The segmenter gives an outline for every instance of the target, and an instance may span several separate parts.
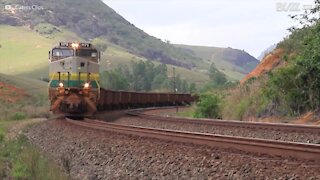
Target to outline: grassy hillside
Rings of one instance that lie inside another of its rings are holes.
[[[225,48],[211,47],[201,46],[179,45],[174,45],[176,46],[193,52],[203,60],[199,61],[197,65],[204,70],[208,68],[211,63],[215,63],[216,67],[230,78],[234,80],[239,80],[243,78],[247,74],[255,68],[259,61],[244,51],[238,50],[239,49]]]
[[[48,37],[48,35],[42,35],[32,30],[22,27],[16,27],[4,25],[0,25],[0,46],[1,44],[0,53],[0,73],[6,74],[23,76],[38,79],[48,76],[48,52],[53,45],[60,41],[73,40],[81,40],[81,38],[69,31],[59,27],[59,32],[52,34]],[[143,57],[140,57],[130,53],[126,49],[108,42],[108,49],[103,53],[103,57],[101,63],[101,71],[108,70],[116,68],[120,64],[127,64],[131,61],[148,60]],[[202,73],[179,67],[176,67],[178,73],[186,80],[193,82],[203,83],[208,80],[208,76]],[[168,66],[169,70],[170,70],[172,66]]]
[[[18,76],[9,75],[1,74],[0,72],[0,82],[1,82],[15,86],[24,90],[29,94],[31,95],[38,94],[43,96],[47,96],[48,92],[48,85],[47,83],[40,80],[37,80],[30,78]]]
[[[23,26],[27,27],[41,34],[45,37],[51,38],[64,32],[74,32],[78,37],[88,41],[97,39],[109,44],[136,56],[155,61],[204,72],[208,71],[207,53],[200,50],[194,47],[187,48],[183,47],[178,47],[167,42],[164,42],[157,38],[149,35],[126,20],[105,4],[100,0],[26,0],[22,2],[19,0],[4,0],[0,2],[0,7],[9,4],[17,4],[26,6],[37,5],[43,7],[43,10],[22,11],[20,10],[10,11],[0,8],[0,24],[6,25]],[[216,63],[218,68],[223,71],[233,79],[238,79],[244,76],[242,74],[248,73],[255,64],[247,61],[251,59],[247,54],[237,52],[240,50],[229,49],[221,50],[212,61]],[[213,49],[206,50],[209,54]],[[7,70],[10,71],[10,66],[7,66]],[[40,73],[40,70],[35,71]]]
[[[17,76],[0,74],[0,119],[7,120],[11,119],[18,120],[26,118],[45,117],[49,117],[48,108],[49,110],[47,83],[41,81]]]
[[[62,31],[49,38],[42,36],[38,33],[26,28],[22,27],[16,27],[4,25],[0,25],[0,61],[1,65],[0,68],[0,72],[6,74],[18,75],[20,74],[35,78],[46,77],[48,73],[48,52],[50,48],[62,40],[68,39],[77,40],[82,40],[73,33],[69,31],[61,29]]]
[[[9,26],[0,25],[0,42],[1,46],[0,51],[0,60],[1,64],[0,68],[0,72],[8,74],[17,74],[31,70],[41,68],[47,65],[48,61],[47,53],[43,53],[48,51],[49,47],[53,45],[53,41],[49,39],[40,36],[36,33],[26,29],[22,28],[18,28]]]
[[[1,64],[0,68],[0,72],[8,74],[25,76],[36,78],[46,77],[48,73],[48,50],[55,44],[60,41],[70,41],[74,40],[89,41],[97,41],[105,43],[108,47],[103,57],[101,70],[112,69],[118,65],[127,63],[131,61],[144,60],[152,60],[156,62],[168,64],[175,66],[185,68],[177,68],[177,73],[181,74],[183,78],[194,82],[203,83],[208,80],[207,73],[211,63],[214,62],[219,70],[225,73],[231,80],[240,80],[252,67],[256,65],[249,55],[242,51],[229,48],[217,48],[186,46],[176,46],[151,36],[142,31],[126,20],[105,4],[100,0],[26,0],[22,2],[19,0],[4,0],[0,2],[1,7],[7,4],[15,4],[29,6],[36,4],[44,8],[41,10],[7,10],[0,7],[0,60]]]
[[[114,11],[100,0],[27,0],[22,2],[19,0],[4,0],[0,2],[0,6],[3,7],[7,4],[32,5],[36,4],[43,7],[43,10],[21,11],[18,10],[13,13],[3,8],[0,9],[0,24],[3,24],[19,26],[27,26],[33,29],[38,25],[42,23],[48,23],[58,27],[64,27],[77,34],[86,40],[98,38],[111,42],[127,49],[132,53],[156,61],[160,61],[167,64],[172,64],[189,68],[194,67],[194,61],[198,61],[198,58],[188,51],[184,51],[147,34],[143,31],[137,28]]]

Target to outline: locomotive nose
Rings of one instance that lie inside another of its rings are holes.
[[[83,102],[81,97],[75,94],[72,94],[70,95],[62,101],[61,105],[61,109],[65,112],[74,113],[80,112],[84,112],[86,108],[85,107],[85,103]]]

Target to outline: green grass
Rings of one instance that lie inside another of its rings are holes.
[[[173,116],[184,117],[193,118],[195,111],[196,107],[197,106],[193,105],[188,108],[178,108],[178,112],[174,111],[173,110],[170,114],[169,112],[169,116]]]
[[[8,102],[4,100],[2,96],[0,96],[0,119],[9,119],[16,120],[28,118],[45,117],[49,116],[48,108],[49,110],[47,83],[42,81],[10,75],[0,74],[0,81],[8,85],[12,85],[18,88],[26,90],[27,95],[20,98],[17,102],[13,103]],[[15,95],[14,93],[6,96],[10,97]]]
[[[23,28],[7,26],[2,25],[0,28],[0,42],[1,46],[0,51],[0,60],[1,64],[0,68],[0,72],[7,74],[11,74],[16,75],[22,72],[31,71],[34,69],[44,66],[48,63],[47,58],[47,52],[50,46],[52,46],[52,40],[43,37],[32,31]]]
[[[1,145],[4,140],[5,134],[7,130],[8,126],[10,123],[11,122],[4,121],[0,121],[0,143]]]
[[[0,179],[11,178],[15,179],[38,180],[45,180],[43,179],[52,180],[60,179],[58,180],[70,179],[53,160],[47,158],[28,142],[25,136],[21,135],[16,139],[6,141],[3,139],[0,144]],[[10,126],[17,122],[15,121],[0,121],[0,133],[4,134]]]
[[[75,40],[82,41],[78,36],[71,32],[62,28],[59,28],[61,31],[51,36],[43,36],[34,31],[21,27],[16,27],[4,25],[0,25],[0,42],[1,46],[0,51],[0,73],[18,76],[16,80],[21,83],[27,78],[39,79],[48,77],[48,51],[60,41]],[[107,42],[108,46],[107,50],[103,53],[103,57],[101,61],[101,70],[110,70],[115,68],[120,64],[128,64],[132,61],[146,60],[145,58],[137,56],[129,52],[125,49],[109,42]],[[182,78],[187,80],[190,82],[197,82],[197,84],[205,83],[209,80],[208,76],[203,72],[195,70],[190,70],[176,66],[176,72],[182,76]],[[44,87],[37,82],[31,82],[28,79],[25,84],[28,89],[33,89],[29,86],[34,86],[34,89]],[[168,65],[169,72],[174,66]],[[167,74],[170,76],[173,74]]]
[[[201,46],[180,45],[176,45],[174,46],[192,50],[198,57],[202,58],[202,61],[197,62],[197,67],[198,67],[200,71],[207,71],[211,63],[215,63],[216,66],[219,70],[227,75],[228,79],[233,80],[241,80],[247,73],[245,72],[248,72],[248,68],[250,69],[249,65],[252,66],[251,64],[247,65],[245,65],[242,67],[238,65],[232,63],[227,60],[229,58],[233,59],[240,58],[240,56],[248,57],[249,58],[245,53],[245,52],[239,50],[228,48],[211,47]],[[236,59],[239,60],[241,59]]]
[[[26,77],[17,76],[13,75],[9,75],[3,74],[0,73],[0,82],[3,82],[7,84],[13,85],[17,87],[25,90],[31,95],[37,96],[39,95],[46,96],[48,92],[48,83],[47,83],[43,81],[30,78]]]
[[[23,75],[34,78],[47,77],[48,75],[48,51],[55,45],[60,41],[73,40],[82,40],[72,32],[62,29],[62,31],[49,38],[42,36],[36,32],[22,27],[16,27],[4,25],[0,25],[0,62],[1,64],[0,69],[0,73],[14,75]]]
[[[195,110],[194,108],[190,109],[184,110],[179,110],[178,113],[174,114],[175,116],[184,117],[188,117],[192,118],[194,114]]]

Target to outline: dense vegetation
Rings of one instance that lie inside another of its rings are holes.
[[[290,40],[288,41],[296,41],[293,46],[286,46],[289,43],[284,41],[280,46],[286,48],[288,47],[288,52],[292,52],[297,53],[291,58],[289,53],[287,54],[289,65],[275,71],[270,74],[270,79],[265,90],[269,99],[278,104],[281,108],[286,110],[291,115],[300,115],[300,114],[310,110],[315,110],[319,108],[320,102],[320,27],[320,23],[315,24],[315,25],[294,31]]]
[[[181,92],[185,93],[188,92],[195,93],[196,89],[195,83],[188,83],[185,79],[181,79],[180,74],[175,74],[175,76],[168,77],[168,72],[167,65],[163,64],[156,65],[150,61],[140,61],[136,62],[132,61],[129,67],[126,65],[120,65],[115,69],[110,71],[106,71],[102,73],[102,86],[109,89],[120,90],[148,91],[160,91],[167,92],[174,91],[175,88],[177,92]]]
[[[247,119],[245,120],[274,116],[289,117],[301,115],[309,111],[318,111],[320,107],[320,24],[319,20],[315,14],[319,13],[319,1],[315,1],[315,8],[306,14],[292,17],[300,21],[299,27],[290,28],[291,35],[278,44],[276,48],[282,48],[284,52],[282,59],[282,66],[276,68],[270,72],[257,78],[251,78],[244,84],[240,86],[223,90],[224,94],[223,99],[219,102],[215,95],[207,96],[197,108],[201,109],[204,104],[209,108],[211,103],[215,105],[220,104],[220,108],[213,108],[211,111],[203,111],[202,117],[210,117],[212,113],[217,114],[221,113],[223,118],[228,119]],[[217,113],[217,109],[222,111]]]

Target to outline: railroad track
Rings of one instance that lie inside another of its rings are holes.
[[[132,116],[136,116],[141,118],[153,120],[158,120],[170,122],[187,123],[200,124],[214,126],[222,126],[247,128],[266,129],[270,129],[284,131],[297,132],[301,132],[316,133],[320,134],[320,126],[314,125],[300,125],[292,124],[276,123],[254,122],[239,121],[231,120],[209,119],[201,119],[173,117],[168,117],[157,115],[152,115],[144,113],[145,111],[158,109],[160,108],[148,108],[146,109],[141,109],[131,110],[127,111],[127,114]],[[161,108],[164,109],[171,109],[168,107],[164,107],[166,108]]]
[[[148,128],[137,126],[119,125],[121,124],[111,123],[95,120],[91,120],[77,121],[69,119],[65,119],[68,123],[83,127],[125,134],[154,138],[176,142],[189,143],[200,145],[204,145],[214,147],[230,148],[248,152],[271,155],[272,156],[279,156],[283,157],[307,160],[311,160],[317,163],[320,163],[320,145],[318,144],[295,143],[291,142],[279,141],[260,139],[239,137],[231,136],[227,136],[204,133],[189,132],[183,131],[168,130],[166,129]]]

